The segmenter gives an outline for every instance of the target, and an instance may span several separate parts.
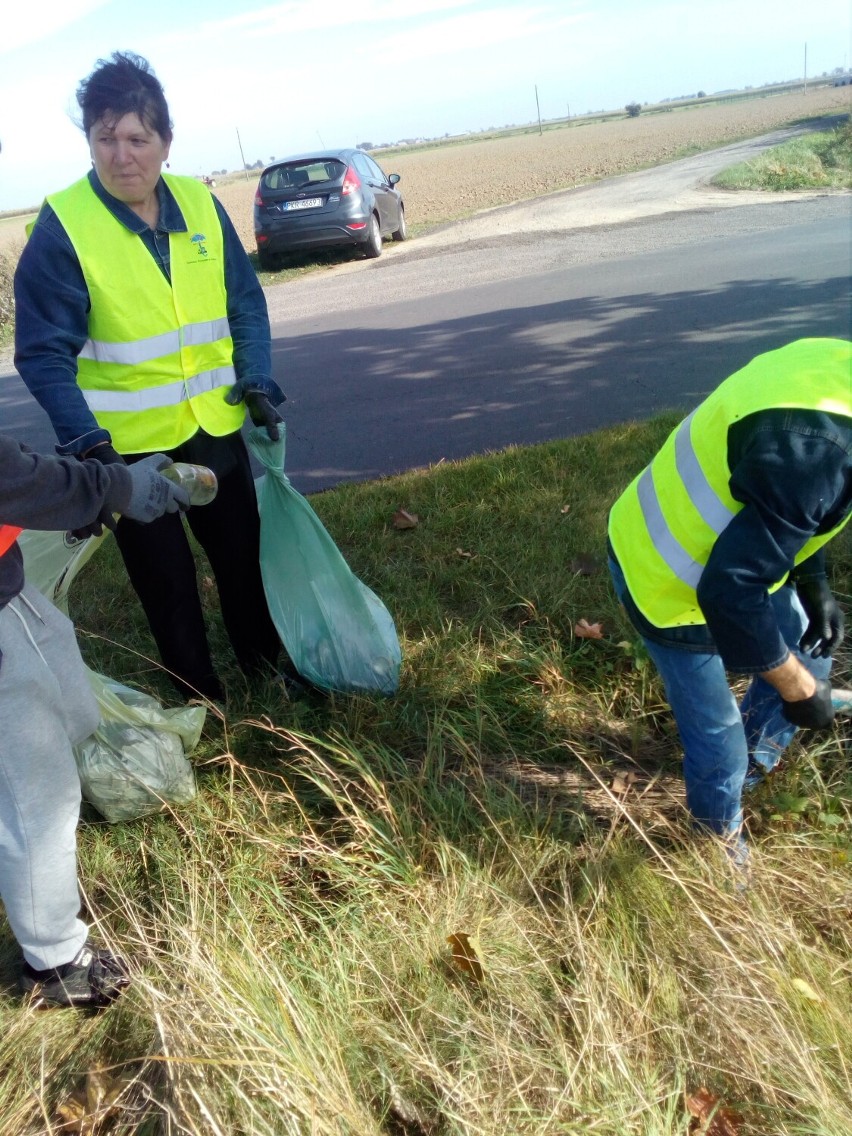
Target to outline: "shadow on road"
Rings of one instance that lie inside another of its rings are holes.
[[[297,488],[306,493],[347,480],[366,480],[446,459],[585,433],[616,422],[649,416],[669,408],[690,409],[723,379],[755,355],[801,337],[852,336],[846,276],[821,281],[743,279],[718,288],[663,294],[639,290],[613,299],[594,296],[530,307],[515,307],[401,330],[357,327],[277,339],[273,345],[275,367],[289,400],[283,407],[288,429],[287,471]]]

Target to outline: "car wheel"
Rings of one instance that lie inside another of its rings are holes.
[[[364,250],[366,258],[376,258],[380,256],[382,251],[382,235],[378,219],[374,213],[370,219],[368,230],[368,236],[364,246]]]
[[[400,205],[399,214],[399,228],[391,234],[394,241],[403,241],[407,239],[407,226],[406,224],[404,208]]]

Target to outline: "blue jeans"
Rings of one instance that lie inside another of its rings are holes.
[[[782,701],[775,688],[755,674],[739,707],[730,688],[720,655],[660,644],[643,636],[643,641],[663,681],[683,745],[687,805],[696,823],[724,837],[736,837],[742,825],[742,791],[750,760],[765,772],[771,771],[790,742],[797,729],[782,716]],[[814,659],[797,649],[808,622],[794,588],[782,587],[770,596],[780,632],[791,651],[815,677],[828,679],[831,659]],[[619,565],[610,559],[610,570],[617,595],[622,600],[627,587]]]

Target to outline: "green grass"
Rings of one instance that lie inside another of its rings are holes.
[[[801,137],[771,149],[751,160],[729,168],[713,178],[713,184],[727,189],[740,189],[789,190],[831,188],[852,189],[852,124],[848,120],[844,125],[833,130]]]
[[[176,813],[113,826],[90,822],[80,828],[80,867],[86,904],[104,936],[133,959],[135,982],[127,997],[98,1018],[35,1013],[0,994],[0,1133],[58,1132],[57,1109],[96,1067],[123,1092],[97,1132],[347,1136],[686,1136],[685,1096],[704,1086],[745,1117],[738,1136],[845,1136],[850,1130],[852,1039],[848,732],[794,752],[783,771],[749,801],[755,880],[747,894],[736,893],[716,850],[691,835],[683,813],[678,744],[661,692],[612,596],[602,564],[607,507],[677,420],[671,416],[582,438],[496,454],[314,496],[312,503],[357,574],[381,596],[396,618],[405,657],[400,692],[392,699],[340,696],[287,704],[272,685],[248,690],[229,660],[213,591],[205,588],[212,639],[230,695],[223,717],[211,716],[195,755],[199,797]],[[108,541],[83,571],[71,599],[85,654],[95,668],[169,699],[169,688],[152,664],[149,634],[114,547]],[[838,538],[833,552],[834,587],[848,599],[852,567],[849,539]],[[453,959],[447,937],[468,934],[482,969],[479,976]],[[9,930],[1,930],[0,965],[11,984],[16,951]],[[580,640],[572,631],[579,618],[603,622],[603,640]],[[416,529],[396,530],[391,517],[401,507],[420,517]]]

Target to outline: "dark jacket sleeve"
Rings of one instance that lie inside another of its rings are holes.
[[[79,528],[96,520],[104,513],[122,513],[129,502],[132,487],[131,474],[124,464],[103,465],[95,461],[80,462],[75,458],[57,458],[34,453],[13,439],[0,434],[0,523],[27,529],[60,531]],[[0,609],[14,599],[24,585],[23,557],[17,542],[0,557]]]
[[[95,520],[101,512],[122,513],[130,500],[132,486],[131,475],[127,467],[122,464],[103,465],[99,462],[48,456],[35,453],[11,438],[0,435],[0,523],[36,530],[62,530],[79,528]]]
[[[698,600],[710,631],[727,668],[742,673],[758,673],[784,663],[789,653],[775,619],[768,589],[793,570],[795,559],[811,536],[833,530],[852,510],[852,421],[816,412],[775,410],[741,421],[729,440],[730,487],[734,498],[744,506],[716,541],[698,586]],[[803,577],[822,572],[822,556],[816,556],[798,566]]]

